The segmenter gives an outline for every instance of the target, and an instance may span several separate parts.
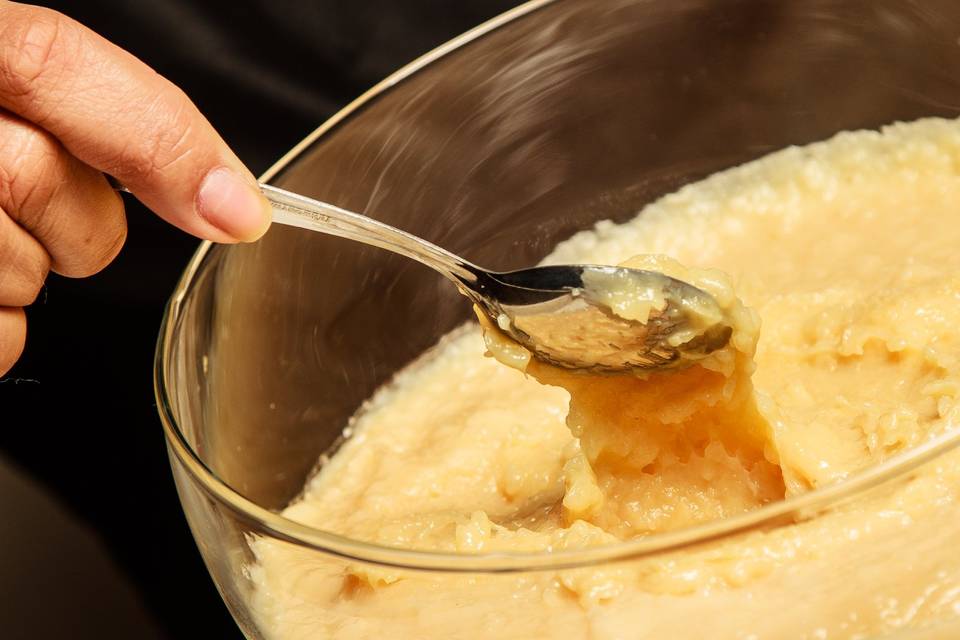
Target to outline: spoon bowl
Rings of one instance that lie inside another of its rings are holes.
[[[502,331],[527,349],[537,359],[556,366],[604,373],[676,367],[695,361],[727,345],[732,331],[715,299],[697,287],[655,271],[595,265],[555,265],[505,272],[480,272],[472,291],[464,291]],[[484,294],[478,299],[473,291]],[[628,305],[622,304],[626,295]]]

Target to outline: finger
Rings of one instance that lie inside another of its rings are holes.
[[[255,185],[253,177],[182,91],[135,58],[72,20],[52,10],[0,1],[0,106],[40,125],[61,141],[67,150],[85,163],[120,179],[138,198],[164,218],[192,234],[218,241],[250,240],[260,236],[269,225],[270,207]]]
[[[4,375],[11,369],[22,353],[24,347],[26,335],[26,321],[23,309],[16,307],[0,307],[0,376]]]
[[[121,198],[107,183],[102,174],[74,158],[47,132],[8,113],[0,111],[0,206],[12,219],[38,239],[50,255],[52,270],[67,276],[80,277],[96,273],[112,261],[122,246],[126,236],[126,225]]]
[[[43,285],[49,270],[49,256],[39,242],[14,222],[0,210],[0,307],[22,307],[31,304],[36,298]]]

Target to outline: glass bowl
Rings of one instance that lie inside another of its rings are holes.
[[[909,637],[960,637],[947,588],[960,569],[939,559],[960,537],[960,508],[954,500],[933,520],[875,532],[870,544],[850,539],[839,556],[795,558],[786,569],[763,565],[764,537],[793,522],[813,527],[859,502],[882,499],[915,481],[919,467],[960,465],[960,432],[952,432],[837,484],[733,518],[611,546],[553,553],[460,555],[395,549],[353,540],[289,520],[279,514],[350,431],[350,418],[373,392],[445,334],[470,319],[470,309],[449,283],[414,262],[359,244],[277,225],[253,246],[202,245],[184,273],[164,317],[156,358],[156,393],[177,487],[198,547],[227,605],[248,638],[308,637],[307,628],[277,631],[278,613],[264,592],[259,557],[276,551],[311,570],[271,586],[334,637],[567,637],[596,637],[709,637],[717,616],[737,616],[760,637],[858,637],[910,630],[919,618],[947,621]],[[377,217],[497,270],[533,265],[558,242],[602,219],[627,221],[646,203],[689,182],[793,144],[822,140],[837,132],[933,115],[956,116],[960,105],[960,4],[947,0],[912,3],[878,0],[814,0],[797,4],[767,0],[558,0],[529,2],[425,55],[370,90],[298,145],[263,177],[276,185]],[[780,587],[778,598],[759,598],[747,581],[692,599],[676,584],[656,587],[657,619],[637,620],[630,601],[557,602],[548,595],[570,580],[592,580],[625,573],[656,581],[659,568],[694,556],[707,564],[730,543],[755,542],[760,559],[741,570]],[[318,593],[309,576],[357,574],[413,586],[406,606],[378,607],[360,588]],[[905,581],[942,592],[917,594],[918,613],[904,598]],[[847,616],[840,626],[820,623]]]

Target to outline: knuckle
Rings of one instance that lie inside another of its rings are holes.
[[[11,19],[7,20],[0,37],[4,43],[0,60],[0,81],[4,91],[16,96],[30,96],[35,90],[35,85],[51,74],[57,74],[61,62],[69,56],[68,19],[58,12],[43,8],[31,7],[21,9]]]
[[[24,216],[40,218],[40,212],[44,211],[48,202],[52,199],[63,182],[66,170],[64,157],[58,143],[47,133],[25,126],[11,127],[9,134],[0,139],[0,204],[25,226],[34,228],[43,222],[39,219],[25,219]]]

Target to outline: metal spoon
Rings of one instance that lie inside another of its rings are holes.
[[[418,237],[363,215],[269,185],[258,185],[273,207],[274,222],[358,241],[404,255],[438,271],[452,282],[492,323],[543,362],[570,369],[609,373],[678,367],[695,361],[727,345],[733,331],[714,297],[692,285],[657,272],[619,267],[588,265],[544,266],[506,272],[490,272]],[[641,322],[617,314],[610,304],[611,283],[623,290],[645,292],[664,303]],[[130,190],[111,176],[106,176],[114,189],[130,194]]]
[[[566,368],[610,372],[664,368],[690,363],[726,345],[733,332],[715,299],[699,288],[656,272],[616,267],[583,265],[545,266],[507,272],[490,272],[422,239],[365,216],[268,185],[260,187],[273,206],[274,222],[342,237],[390,250],[427,265],[454,282],[460,291],[500,329],[531,352],[537,359]],[[664,303],[642,322],[618,315],[609,304],[611,282],[622,288],[650,292]]]

